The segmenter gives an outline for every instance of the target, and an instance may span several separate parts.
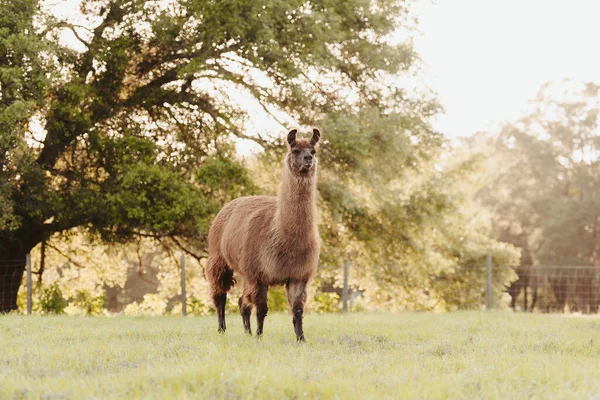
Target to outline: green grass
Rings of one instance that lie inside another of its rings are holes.
[[[78,317],[0,316],[0,399],[39,398],[57,399],[202,398],[340,398],[466,398],[591,398],[600,394],[600,320],[596,317],[576,317],[504,313],[461,312],[444,314],[418,313],[331,315],[310,315],[305,318],[306,344],[295,344],[290,316],[276,313],[267,317],[264,337],[261,341],[243,334],[239,315],[228,315],[228,331],[224,336],[216,333],[216,317]]]

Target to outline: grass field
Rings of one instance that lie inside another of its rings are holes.
[[[577,317],[504,313],[460,312],[444,314],[416,313],[384,314],[310,315],[305,319],[306,343],[296,345],[289,315],[275,314],[267,317],[264,337],[261,341],[243,334],[239,315],[228,317],[228,332],[224,335],[216,334],[216,317],[46,317],[0,316],[0,399],[38,398],[54,399],[203,398],[337,398],[341,399],[356,398],[598,398],[600,391],[600,319],[596,317]]]

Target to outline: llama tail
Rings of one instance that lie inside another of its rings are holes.
[[[212,259],[209,257],[207,268],[207,276],[211,284],[214,293],[226,293],[235,285],[236,281],[233,275],[233,271],[226,263],[223,259]]]
[[[220,287],[224,292],[228,292],[235,284],[236,280],[233,275],[233,270],[226,266],[222,271],[218,278],[218,283]]]

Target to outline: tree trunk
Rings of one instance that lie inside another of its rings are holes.
[[[26,256],[31,250],[36,245],[41,242],[43,235],[43,229],[40,225],[37,229],[32,226],[23,227],[14,232],[0,232],[0,313],[6,313],[17,310],[17,295],[22,282],[25,265]]]
[[[17,310],[17,295],[22,281],[23,273],[25,269],[25,254],[22,259],[18,259],[15,257],[11,260],[4,260],[0,262],[0,313],[7,313],[14,310]]]

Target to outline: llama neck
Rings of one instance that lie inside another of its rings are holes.
[[[286,168],[284,171],[284,176],[279,188],[277,202],[276,221],[282,233],[294,237],[300,237],[313,230],[316,225],[316,174],[311,177],[299,178],[292,175]]]

